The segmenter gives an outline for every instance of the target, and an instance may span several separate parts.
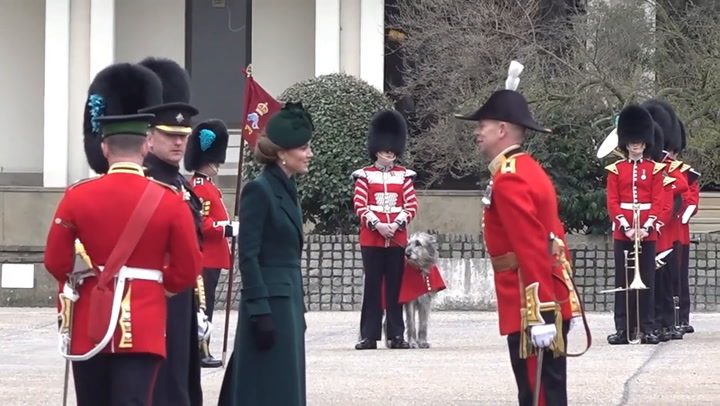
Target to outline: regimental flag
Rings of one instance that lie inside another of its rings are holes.
[[[258,137],[264,128],[269,117],[274,113],[281,109],[281,104],[274,98],[261,86],[255,81],[252,75],[252,65],[242,71],[247,75],[245,87],[244,104],[244,110],[243,115],[244,119],[244,123],[242,131],[242,137],[248,144],[252,150],[254,150]]]

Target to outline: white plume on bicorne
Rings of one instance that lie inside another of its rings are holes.
[[[510,65],[508,72],[508,77],[505,83],[505,88],[511,90],[516,90],[519,84],[519,76],[523,70],[524,66],[518,62],[513,60]]]

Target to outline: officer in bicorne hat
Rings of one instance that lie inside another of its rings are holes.
[[[193,191],[202,202],[203,264],[203,274],[206,302],[206,313],[208,320],[212,322],[213,311],[215,303],[215,293],[219,278],[222,269],[230,270],[232,266],[230,262],[230,251],[227,237],[237,236],[238,226],[238,221],[230,221],[228,212],[222,200],[222,192],[212,178],[217,176],[221,164],[225,163],[229,137],[228,128],[222,120],[212,119],[197,124],[189,137],[187,149],[184,159],[185,169],[194,173],[189,181]],[[207,366],[215,366],[215,361],[211,356],[208,348],[209,339],[204,342],[203,351],[209,359],[203,359],[203,363]]]
[[[148,137],[150,152],[145,160],[146,172],[149,176],[177,187],[183,195],[193,214],[198,243],[202,246],[201,216],[201,202],[192,192],[187,180],[179,171],[187,145],[188,137],[192,131],[191,120],[199,111],[190,104],[190,80],[188,72],[176,62],[169,59],[149,57],[139,63],[155,72],[163,83],[163,98],[160,104],[140,110],[141,113],[151,113],[156,116],[151,122]],[[202,390],[200,382],[201,353],[200,348],[199,329],[209,332],[209,325],[201,311],[200,297],[194,294],[205,290],[195,288],[183,292],[168,299],[168,316],[167,333],[168,359],[159,371],[153,403],[154,406],[174,405],[202,405]],[[198,285],[202,286],[202,275],[198,279]],[[198,324],[202,321],[207,327]]]
[[[518,399],[521,406],[532,405],[535,391],[534,377],[538,368],[538,356],[542,353],[542,388],[539,392],[539,404],[567,406],[566,351],[567,336],[573,316],[580,316],[582,311],[578,296],[573,287],[568,251],[565,241],[564,231],[558,212],[558,199],[552,181],[539,163],[522,148],[527,130],[552,133],[533,119],[524,96],[515,90],[523,66],[514,61],[510,66],[506,89],[495,91],[479,109],[466,115],[455,115],[459,119],[477,122],[475,135],[481,153],[489,162],[491,181],[484,196],[483,231],[485,246],[494,270],[500,334],[507,337],[511,362],[518,389]],[[555,283],[556,278],[566,283]]]
[[[138,109],[161,101],[161,82],[153,72],[139,65],[122,63],[109,66],[99,72],[90,85],[84,115],[84,141],[87,160],[93,170],[103,175],[77,182],[68,188],[57,208],[47,239],[44,262],[46,269],[60,282],[62,356],[71,361],[78,406],[147,404],[153,390],[155,376],[166,355],[165,325],[166,321],[166,293],[175,294],[194,286],[202,258],[193,230],[192,217],[176,188],[146,178],[141,165],[148,150],[146,136],[151,114],[137,114]],[[173,266],[169,269],[161,267],[168,259]],[[74,253],[83,258],[73,265]]]

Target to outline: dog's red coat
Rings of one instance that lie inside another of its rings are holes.
[[[422,295],[429,292],[438,292],[447,288],[437,265],[433,265],[427,282],[420,271],[412,266],[406,261],[405,264],[398,301],[401,305],[416,299]],[[386,310],[385,287],[384,280],[381,287],[381,295],[382,309]],[[430,288],[428,290],[428,281]]]

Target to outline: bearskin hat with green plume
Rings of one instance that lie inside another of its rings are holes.
[[[137,114],[139,110],[162,102],[162,85],[160,79],[149,69],[139,65],[128,63],[117,63],[109,66],[100,71],[95,77],[88,88],[88,96],[85,104],[83,128],[85,154],[90,168],[98,174],[103,174],[108,171],[109,165],[102,152],[101,145],[103,137],[98,119],[103,116],[116,116]]]

